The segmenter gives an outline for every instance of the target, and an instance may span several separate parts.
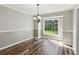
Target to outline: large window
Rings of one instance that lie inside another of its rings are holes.
[[[54,19],[56,20],[51,20],[53,19],[49,20],[46,20],[45,22],[45,26],[44,35],[50,35],[51,36],[59,34],[58,33],[58,20]]]

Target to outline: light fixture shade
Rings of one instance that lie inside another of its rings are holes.
[[[34,16],[33,19],[35,20],[39,20],[37,19],[41,20],[41,16]]]
[[[33,19],[36,20],[37,19],[34,15]]]
[[[41,16],[37,16],[38,19],[41,20]]]

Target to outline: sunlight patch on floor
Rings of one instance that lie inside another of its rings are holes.
[[[52,40],[48,40],[55,44],[62,47],[64,46],[65,47],[72,49],[72,47],[68,46],[63,43],[63,41]]]
[[[52,40],[48,40],[55,44],[61,46],[63,46],[63,41]]]

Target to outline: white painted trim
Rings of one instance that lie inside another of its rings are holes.
[[[39,29],[37,28],[33,28],[31,29],[20,29],[8,30],[0,30],[0,32],[9,32],[20,31],[26,30],[30,30]],[[40,28],[39,30],[41,30]]]
[[[58,17],[58,40],[63,40],[64,39],[63,36],[63,21],[64,19],[63,18],[64,16],[60,17]],[[62,30],[62,31],[61,32],[61,30]]]
[[[10,32],[19,31],[30,30],[35,30],[33,29],[17,29],[13,30],[4,30],[0,31],[0,33],[5,32]]]
[[[35,38],[33,37],[29,38],[26,39],[13,44],[0,48],[0,50],[2,50],[10,47],[23,42],[27,40],[28,41],[30,39]]]
[[[42,36],[38,37],[33,37],[39,39],[44,37],[45,36]]]
[[[53,19],[58,19],[64,16],[62,15],[58,16],[54,16],[46,17],[42,17],[43,20],[47,20],[46,19],[50,20],[50,18]]]
[[[12,9],[16,11],[18,11],[28,15],[32,16],[31,13],[27,12],[21,10],[10,6],[6,4],[3,4],[2,6]]]
[[[79,7],[79,5],[76,5],[73,11],[73,49],[76,55],[77,53],[77,36],[76,38],[77,34],[77,10]]]
[[[64,32],[73,32],[73,30],[61,30]]]
[[[40,36],[40,37],[37,38],[39,39],[44,36]]]

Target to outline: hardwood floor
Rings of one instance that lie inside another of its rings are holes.
[[[50,39],[40,38],[42,39],[36,39],[34,38],[28,41],[26,41],[22,43],[16,45],[2,50],[0,51],[0,55],[74,55],[74,53],[71,47],[68,46],[68,47],[65,45],[60,41],[58,41]]]

